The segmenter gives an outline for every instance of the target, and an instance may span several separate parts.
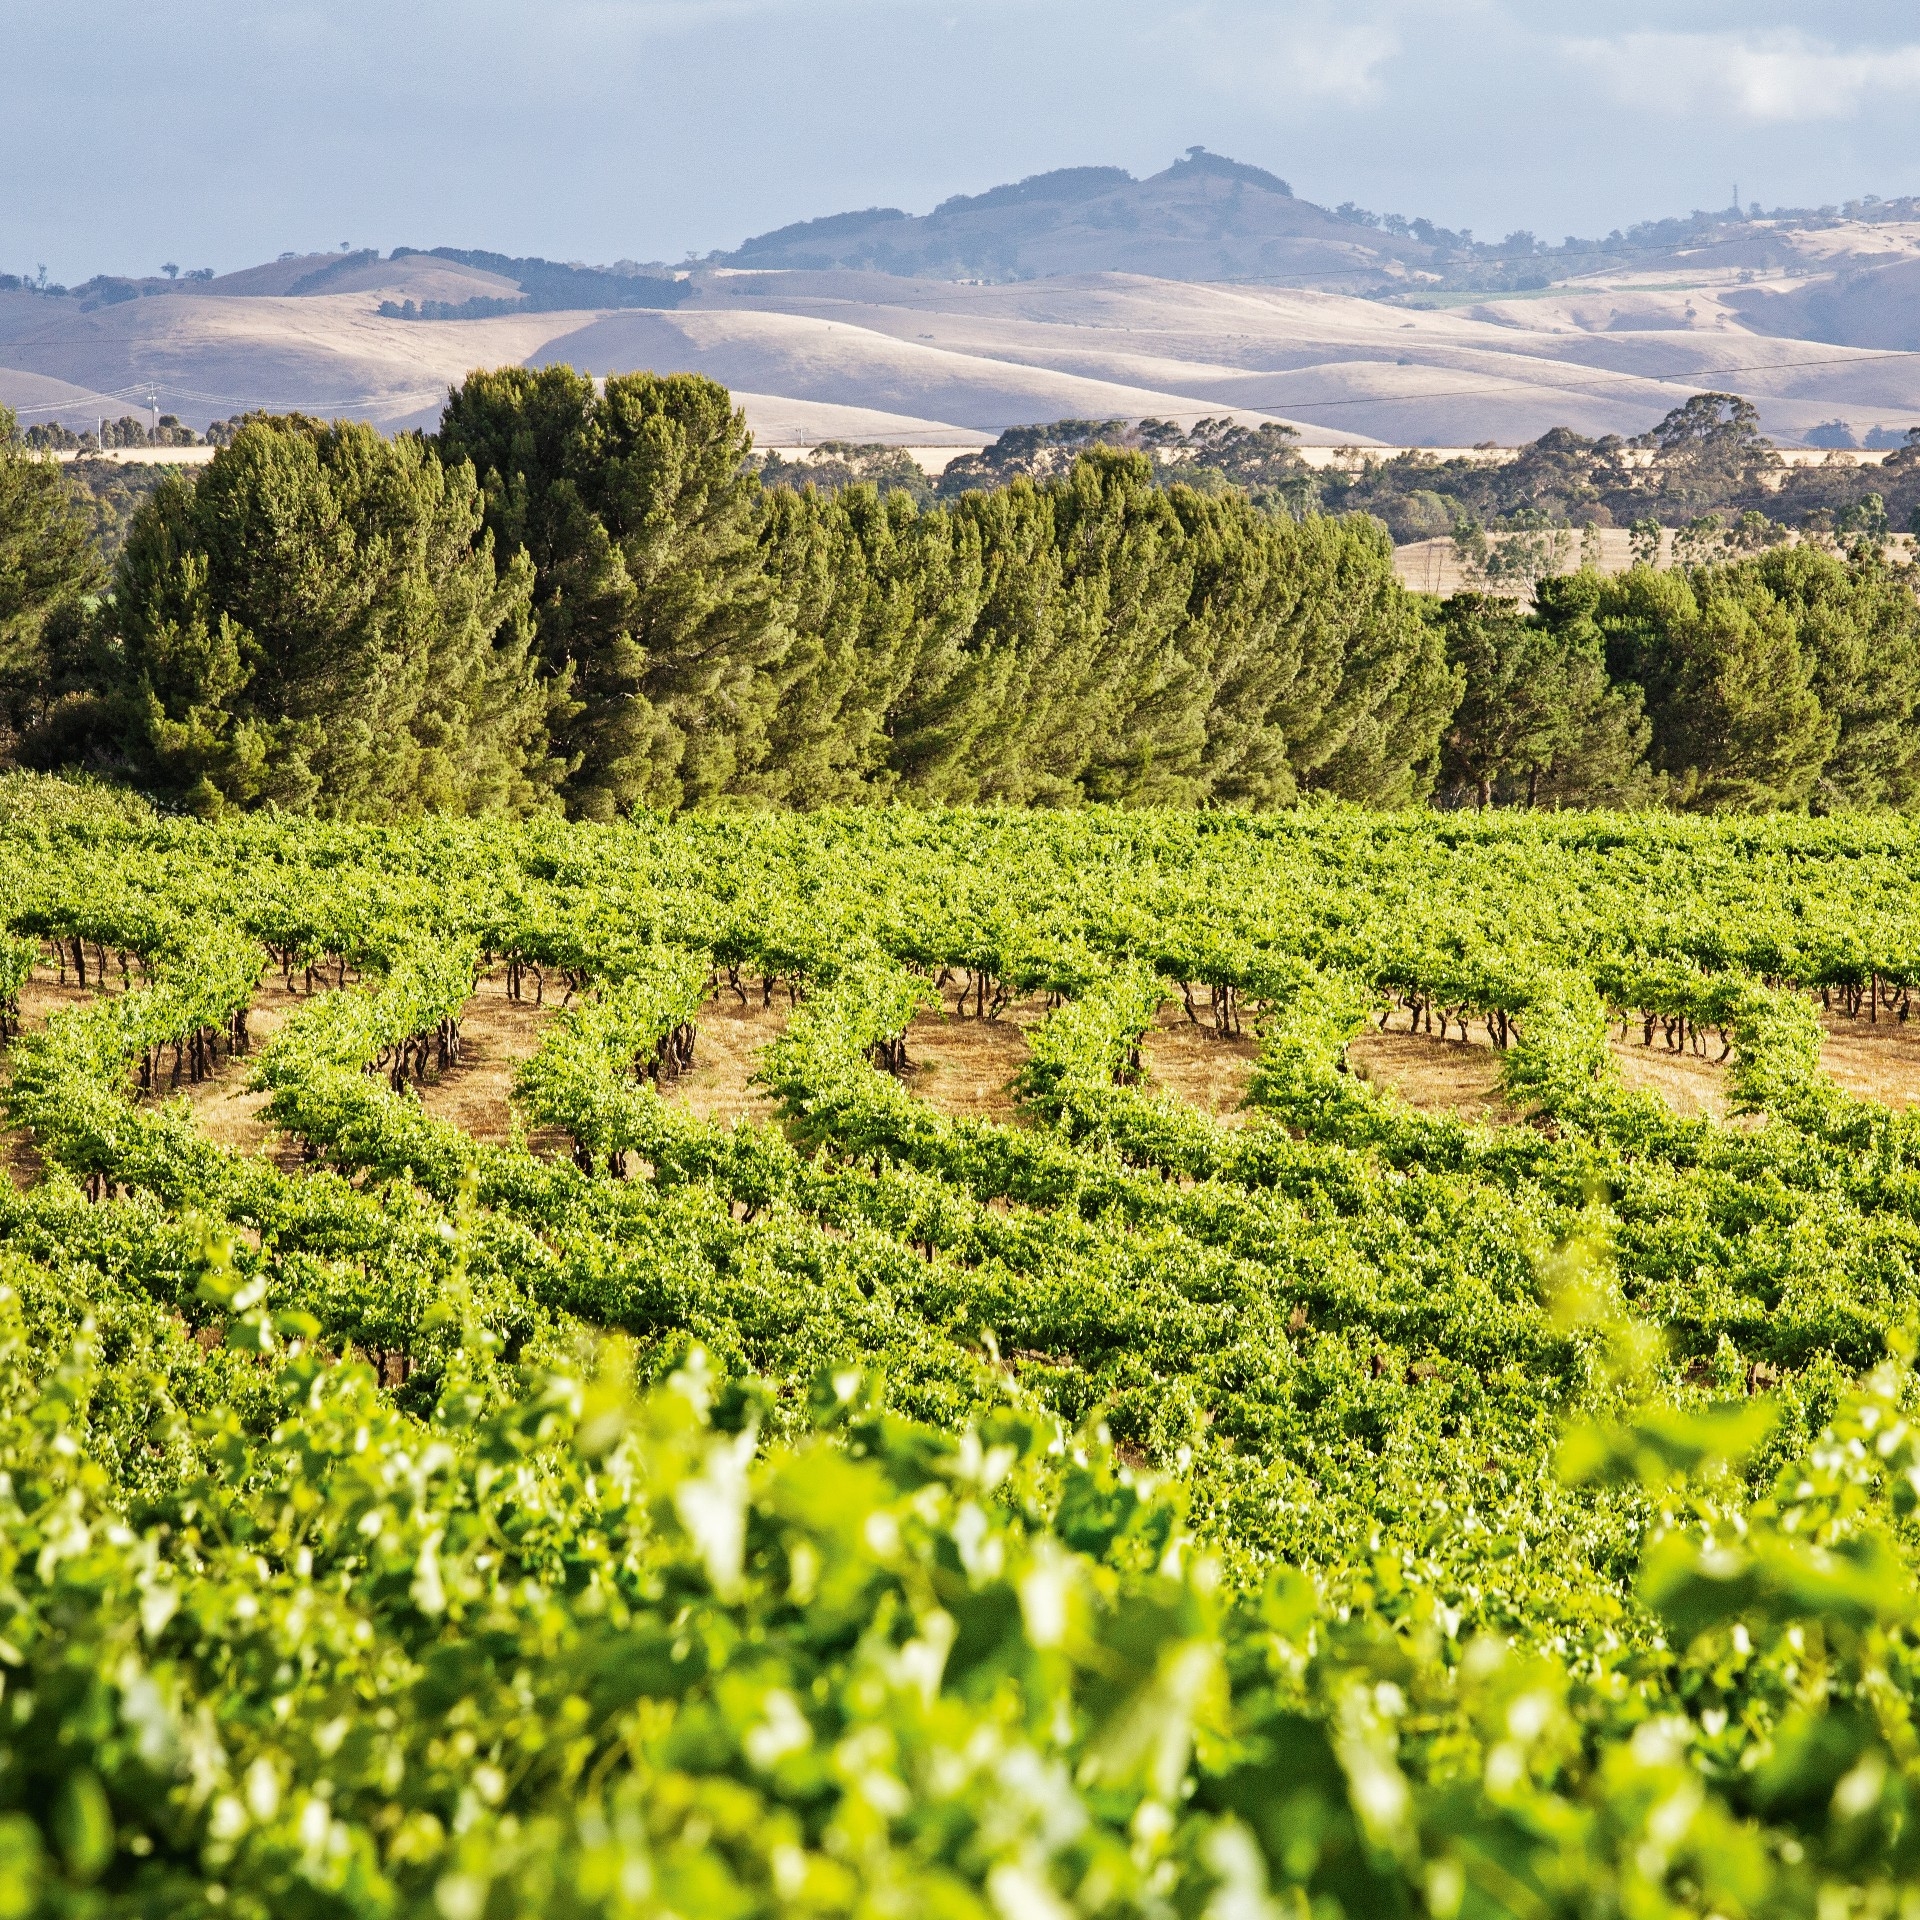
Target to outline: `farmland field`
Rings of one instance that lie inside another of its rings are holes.
[[[106,794],[15,776],[0,785],[9,1184],[0,1198],[0,1913],[829,1915],[1898,1913],[1920,1865],[1920,1602],[1911,1359],[1920,1282],[1919,828],[1888,818],[872,810],[381,828],[166,820]]]

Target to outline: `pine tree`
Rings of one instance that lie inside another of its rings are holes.
[[[898,777],[887,764],[888,724],[919,665],[923,614],[915,578],[917,516],[911,496],[899,491],[883,499],[870,487],[856,485],[832,498],[782,489],[768,496],[761,538],[781,615],[793,637],[779,662],[768,669],[775,686],[762,768],[735,789],[757,798],[800,807],[884,797]]]
[[[533,610],[541,668],[554,692],[553,743],[566,772],[561,789],[569,811],[579,817],[609,819],[646,789],[656,743],[654,717],[644,693],[645,655],[633,632],[635,587],[608,528],[582,494],[595,466],[598,398],[591,379],[559,364],[542,369],[510,368],[474,373],[450,395],[437,442],[444,460],[469,460],[480,477],[488,526],[501,553],[525,552],[535,568]]]
[[[1663,790],[1647,759],[1652,732],[1640,688],[1630,682],[1615,684],[1608,677],[1602,634],[1594,618],[1603,587],[1599,573],[1584,569],[1574,574],[1543,579],[1536,588],[1537,620],[1553,637],[1552,665],[1558,721],[1549,758],[1525,769],[1525,802],[1532,806],[1633,808],[1651,804]]]
[[[1097,589],[1084,580],[1070,591],[1055,529],[1053,493],[1022,478],[1001,489],[965,495],[951,511],[980,553],[982,572],[977,614],[961,645],[961,660],[935,702],[932,729],[923,722],[913,729],[939,750],[921,755],[918,783],[929,799],[1019,805],[1068,803],[1078,797],[1077,776],[1086,754],[1085,711],[1076,696],[1083,685],[1097,617]]]
[[[1194,546],[1193,641],[1205,656],[1210,684],[1204,762],[1210,797],[1232,805],[1286,804],[1307,787],[1390,804],[1425,795],[1441,724],[1456,698],[1444,653],[1395,579],[1391,546],[1374,522],[1313,514],[1300,521],[1232,497],[1203,500],[1177,489],[1173,499]]]
[[[978,792],[977,770],[969,757],[1005,662],[982,663],[975,642],[986,595],[986,556],[981,524],[976,517],[942,510],[921,515],[913,524],[911,541],[901,547],[900,586],[911,598],[915,637],[906,673],[885,720],[885,777],[897,782],[901,793],[927,803],[974,798]]]
[[[1203,757],[1208,688],[1203,669],[1180,647],[1192,589],[1183,528],[1156,482],[1146,455],[1100,448],[1078,459],[1056,495],[1054,533],[1064,552],[1068,592],[1095,587],[1099,603],[1075,698],[1085,749],[1076,776],[1081,798],[1134,805],[1191,803],[1204,795]]]
[[[1243,498],[1176,487],[1168,498],[1181,523],[1192,581],[1180,647],[1207,680],[1200,773],[1207,798],[1219,804],[1255,807],[1291,803],[1298,786],[1288,755],[1286,710],[1298,701],[1305,668],[1298,629],[1287,617],[1297,602],[1299,578],[1292,557],[1291,521],[1251,508]],[[1337,664],[1325,683],[1337,680]]]
[[[472,469],[463,464],[449,471],[421,441],[292,417],[248,422],[196,482],[169,481],[137,515],[118,569],[108,625],[116,650],[103,692],[103,723],[136,776],[200,812],[266,801],[356,819],[432,810],[522,810],[538,803],[557,773],[548,756],[547,701],[531,652],[532,566],[520,559],[497,571]]]
[[[1888,566],[1877,543],[1863,543],[1847,562],[1808,544],[1780,548],[1717,573],[1723,584],[1766,596],[1792,614],[1800,650],[1813,661],[1812,691],[1838,724],[1838,739],[1819,779],[1817,795],[1826,807],[1911,806],[1920,799],[1920,608],[1909,578]]]
[[[789,636],[777,617],[757,535],[758,484],[747,468],[751,439],[726,390],[698,376],[640,373],[611,377],[597,396],[586,378],[565,367],[475,375],[450,400],[440,442],[448,453],[472,458],[484,477],[490,525],[534,559],[542,661],[577,704],[559,723],[559,745],[570,766],[563,791],[571,813],[603,820],[636,807],[704,805],[749,786],[766,753],[774,681],[762,671],[782,657]]]
[[[14,735],[41,718],[55,682],[48,651],[48,621],[74,617],[83,598],[99,591],[103,570],[88,538],[88,522],[60,466],[49,456],[29,451],[19,437],[15,415],[0,407],[0,714]]]
[[[633,584],[633,635],[643,659],[640,693],[653,717],[651,751],[633,805],[696,806],[719,799],[761,761],[771,703],[771,682],[760,670],[782,656],[788,636],[775,617],[756,534],[758,483],[746,468],[751,438],[726,389],[698,376],[639,373],[608,378],[589,436],[581,495],[606,528]]]
[[[1447,657],[1462,677],[1462,696],[1442,738],[1441,783],[1483,808],[1492,804],[1499,785],[1551,765],[1566,735],[1568,718],[1560,665],[1561,648],[1552,630],[1528,620],[1511,600],[1463,592],[1449,599],[1440,612]]]
[[[1300,784],[1369,806],[1406,806],[1426,800],[1438,772],[1440,735],[1462,697],[1461,675],[1446,657],[1444,637],[1394,576],[1390,540],[1379,524],[1357,514],[1340,520],[1312,516],[1299,528],[1303,586],[1293,617],[1303,632],[1303,654],[1310,663],[1286,724],[1293,728],[1290,755]]]
[[[1839,738],[1839,718],[1824,711],[1814,685],[1817,662],[1801,647],[1793,614],[1741,569],[1703,569],[1685,577],[1639,568],[1603,586],[1595,614],[1606,639],[1609,672],[1641,686],[1652,727],[1652,760],[1670,779],[1673,802],[1696,810],[1793,808],[1805,806]]]

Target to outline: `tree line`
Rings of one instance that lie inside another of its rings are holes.
[[[726,390],[693,375],[586,377],[564,367],[477,372],[452,394],[437,435],[384,438],[364,426],[267,415],[242,421],[204,469],[166,474],[136,511],[109,571],[61,470],[9,437],[0,457],[0,718],[15,762],[116,778],[194,813],[271,804],[353,818],[546,808],[606,820],[637,809],[916,801],[1281,806],[1314,792],[1370,804],[1680,805],[1699,808],[1906,805],[1915,797],[1920,621],[1908,574],[1864,543],[1848,556],[1796,545],[1713,566],[1543,581],[1534,611],[1481,594],[1435,603],[1397,584],[1387,531],[1370,515],[1286,511],[1230,477],[1273,460],[1272,436],[1218,422],[1188,431],[1173,469],[1155,450],[1030,430],[1046,467],[928,504],[907,488],[766,485]]]
[[[1667,546],[1685,564],[1701,564],[1800,540],[1835,549],[1920,528],[1920,427],[1870,467],[1846,459],[1791,466],[1761,432],[1756,408],[1737,394],[1695,394],[1643,435],[1589,437],[1558,427],[1508,457],[1442,456],[1423,450],[1319,468],[1307,466],[1292,429],[1272,421],[1251,428],[1224,416],[1183,427],[1167,420],[1067,420],[1009,429],[984,450],[955,459],[932,481],[899,449],[832,443],[797,461],[767,455],[762,476],[770,482],[835,490],[862,482],[942,501],[1019,478],[1051,479],[1092,446],[1126,447],[1146,453],[1163,483],[1211,491],[1232,489],[1291,514],[1366,512],[1382,522],[1397,544],[1451,536],[1468,571],[1493,587],[1528,590],[1543,573],[1563,571],[1592,530],[1626,527],[1651,561]]]
[[[1688,545],[1703,558],[1723,557],[1782,543],[1793,533],[1816,543],[1842,544],[1920,525],[1920,427],[1872,467],[1845,461],[1790,466],[1761,432],[1756,408],[1739,395],[1712,392],[1693,395],[1643,435],[1588,438],[1564,427],[1551,430],[1509,460],[1444,459],[1417,450],[1352,470],[1334,469],[1310,476],[1311,504],[1323,512],[1365,511],[1382,520],[1399,543],[1466,532],[1528,532],[1543,528],[1667,528],[1689,535]]]
[[[1894,566],[1865,544],[1845,556],[1798,544],[1737,560],[1668,571],[1644,565],[1610,578],[1589,569],[1540,581],[1531,613],[1511,600],[1473,593],[1457,594],[1437,609],[1449,660],[1462,675],[1463,693],[1443,733],[1436,797],[1446,804],[1675,806],[1697,811],[1807,809],[1825,812],[1920,805],[1920,617],[1912,567]]]

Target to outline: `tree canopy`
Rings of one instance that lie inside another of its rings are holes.
[[[350,818],[526,808],[553,784],[545,721],[553,693],[535,672],[528,615],[533,567],[518,553],[497,568],[472,469],[446,466],[423,442],[291,416],[250,421],[198,477],[169,479],[136,515],[89,658],[47,731],[51,750],[84,753],[193,812],[268,802]]]
[[[62,469],[51,458],[29,449],[20,437],[15,415],[0,407],[0,697],[8,730],[14,737],[38,716],[49,677],[49,623],[76,619],[81,601],[101,587],[104,573],[89,537],[89,528]]]
[[[132,517],[109,579],[88,549],[89,508],[52,460],[0,445],[0,686],[19,757],[36,766],[87,766],[194,811],[272,804],[353,818],[554,808],[599,821],[647,809],[817,805],[899,797],[940,803],[1274,807],[1317,793],[1361,803],[1835,810],[1920,803],[1920,605],[1878,496],[1848,551],[1689,522],[1663,570],[1660,521],[1640,522],[1642,562],[1620,577],[1560,572],[1572,542],[1549,504],[1515,506],[1494,575],[1533,601],[1466,592],[1442,604],[1398,583],[1389,532],[1373,514],[1315,511],[1285,433],[1231,422],[1069,422],[1007,435],[945,499],[887,480],[896,462],[841,448],[825,466],[759,463],[730,394],[696,375],[590,377],[559,366],[477,372],[452,394],[438,435],[383,439],[368,428],[256,415],[232,427],[206,468],[162,477]],[[1674,411],[1652,438],[1653,496],[1710,487],[1768,454],[1744,402],[1707,394]],[[1516,468],[1540,502],[1594,487],[1584,443],[1563,434],[1532,448]]]

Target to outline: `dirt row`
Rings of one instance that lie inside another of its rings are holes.
[[[907,1029],[905,1086],[943,1115],[1026,1124],[1013,1088],[1028,1055],[1028,1034],[1048,1013],[1037,996],[1008,1005],[995,1020],[923,1012]],[[504,968],[482,979],[461,1018],[461,1061],[420,1086],[424,1108],[483,1141],[504,1145],[512,1133],[511,1088],[516,1068],[534,1052],[559,1006],[509,998]],[[1518,1119],[1499,1086],[1500,1057],[1482,1028],[1466,1039],[1408,1032],[1396,1017],[1388,1030],[1369,1029],[1350,1045],[1353,1070],[1417,1108],[1501,1125]],[[665,1097],[703,1119],[724,1123],[773,1117],[773,1102],[752,1080],[762,1049],[784,1029],[789,1010],[783,994],[767,1005],[750,993],[746,1005],[725,989],[699,1013],[693,1068],[667,1089]],[[1141,1043],[1147,1084],[1233,1125],[1245,1123],[1243,1100],[1259,1050],[1253,1035],[1223,1038],[1169,1001]],[[1920,1021],[1869,1023],[1828,1012],[1822,1063],[1843,1088],[1900,1110],[1920,1100]],[[1676,1113],[1728,1119],[1731,1107],[1725,1068],[1711,1056],[1641,1045],[1638,1029],[1610,1041],[1626,1083],[1657,1093]],[[180,1084],[208,1137],[234,1151],[266,1153],[290,1168],[299,1162],[299,1148],[266,1123],[266,1095],[248,1091],[250,1060],[228,1060],[200,1084]],[[94,993],[41,966],[20,994],[22,1027],[30,1031],[60,1009],[86,1003]],[[247,1022],[256,1047],[270,1038],[307,997],[268,974]],[[12,1129],[0,1131],[0,1147],[15,1185],[30,1185],[42,1171],[31,1142]],[[536,1134],[529,1142],[536,1152],[563,1154],[568,1142]]]
[[[1395,1025],[1358,1036],[1348,1050],[1349,1063],[1370,1082],[1390,1087],[1417,1110],[1458,1112],[1464,1117],[1502,1123],[1519,1117],[1504,1099],[1499,1076],[1500,1056],[1482,1029],[1444,1040]],[[1843,1090],[1901,1111],[1920,1101],[1920,1021],[1903,1024],[1889,1017],[1877,1023],[1823,1011],[1822,1067]],[[1669,1050],[1658,1033],[1649,1047],[1635,1025],[1623,1036],[1616,1031],[1608,1041],[1626,1085],[1654,1092],[1682,1117],[1707,1116],[1724,1122],[1733,1116],[1727,1071],[1712,1040],[1705,1054]]]

